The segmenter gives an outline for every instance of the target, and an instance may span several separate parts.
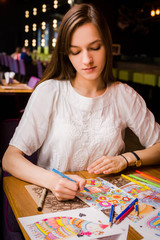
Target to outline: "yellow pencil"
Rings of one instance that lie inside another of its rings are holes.
[[[152,189],[147,186],[141,183],[140,182],[133,179],[123,174],[121,174],[121,176],[129,180],[130,181],[134,182],[136,184],[145,188],[146,189],[150,190]]]

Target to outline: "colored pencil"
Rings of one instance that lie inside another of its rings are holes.
[[[115,218],[114,222],[115,222],[122,216],[133,206],[134,206],[134,205],[138,200],[136,197],[122,212]]]
[[[110,213],[109,224],[110,228],[112,226],[113,222],[114,208],[114,204],[112,204]]]
[[[40,198],[37,210],[40,211],[42,211],[42,209],[45,198],[47,190],[46,188],[43,188],[41,198]]]
[[[117,224],[123,220],[124,218],[128,216],[130,212],[134,209],[134,205],[132,205],[120,218],[116,221],[116,225]]]
[[[152,176],[148,174],[141,172],[137,170],[136,171],[136,172],[145,177],[151,180],[155,180],[153,181],[160,183],[160,179]]]
[[[129,177],[123,174],[121,174],[121,176],[129,180],[130,181],[134,182],[134,183],[147,189],[149,190],[152,189],[147,186],[143,184],[138,181],[136,181],[136,180]]]
[[[160,185],[157,184],[152,182],[139,177],[131,174],[129,176],[138,180],[146,183],[152,185],[156,187],[159,187],[160,189]]]
[[[53,168],[52,171],[64,178],[65,178],[73,182],[77,183],[77,182],[66,175]],[[84,190],[88,192],[89,192],[89,188],[88,190],[85,186],[84,189]]]

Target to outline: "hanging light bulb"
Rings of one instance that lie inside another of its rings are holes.
[[[29,11],[27,9],[25,12],[25,18],[29,18]]]
[[[37,14],[37,8],[33,8],[33,15],[36,16]]]
[[[152,9],[151,12],[151,16],[154,17],[156,13],[155,14],[155,10]]]
[[[160,13],[160,9],[156,9],[156,13],[155,11],[156,15],[159,15]]]

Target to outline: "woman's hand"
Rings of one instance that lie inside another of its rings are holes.
[[[76,175],[69,175],[70,178],[76,181],[76,183],[67,179],[57,175],[57,180],[55,186],[54,186],[50,189],[59,201],[65,201],[70,199],[74,199],[76,195],[78,192],[79,191],[83,190],[86,183],[86,180]]]
[[[121,171],[127,167],[127,163],[123,157],[119,155],[117,156],[112,157],[108,156],[104,156],[94,161],[87,169],[89,173],[100,174],[102,173],[105,174],[117,173]]]

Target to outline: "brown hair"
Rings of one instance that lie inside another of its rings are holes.
[[[68,56],[70,47],[71,39],[74,31],[80,26],[86,23],[93,23],[97,28],[99,32],[105,47],[106,51],[106,63],[102,75],[103,81],[107,83],[108,82],[114,81],[112,70],[112,41],[110,31],[106,20],[102,14],[98,11],[96,9],[92,4],[78,4],[71,8],[64,16],[61,23],[58,33],[57,41],[56,46],[53,52],[51,60],[42,77],[42,81],[53,78],[59,80],[69,80],[75,77],[76,72],[70,61]]]

